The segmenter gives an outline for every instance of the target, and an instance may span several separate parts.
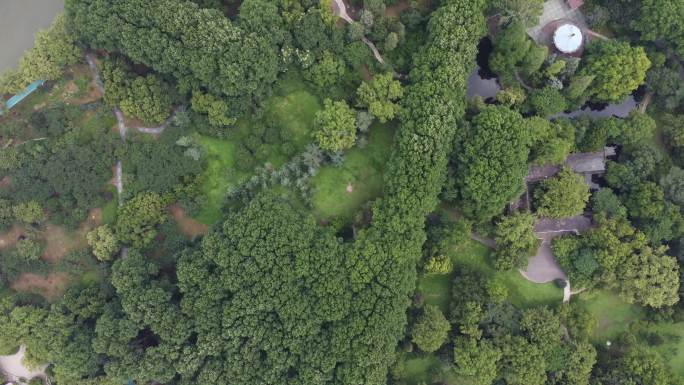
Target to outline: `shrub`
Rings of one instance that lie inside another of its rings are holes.
[[[452,272],[453,268],[453,263],[449,257],[445,255],[438,255],[429,258],[425,265],[424,269],[427,274],[448,274]]]
[[[450,330],[451,326],[439,308],[433,305],[425,305],[422,316],[419,316],[414,325],[412,331],[412,340],[419,348],[425,352],[433,352],[439,349],[445,341]]]

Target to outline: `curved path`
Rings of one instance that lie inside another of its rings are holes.
[[[349,15],[346,8],[346,5],[343,0],[335,0],[332,2],[333,14],[344,20],[348,23],[351,24],[355,22]],[[379,51],[376,47],[373,42],[372,42],[364,36],[361,40],[370,48],[373,53],[375,58],[379,63],[384,64],[384,60],[381,55]]]
[[[4,374],[7,381],[13,381],[18,382],[20,378],[29,379],[39,377],[46,381],[48,381],[45,371],[47,364],[34,369],[27,368],[23,363],[23,359],[26,351],[26,347],[21,345],[18,352],[12,355],[4,356],[0,356],[0,371]]]

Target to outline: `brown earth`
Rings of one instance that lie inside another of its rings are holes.
[[[90,211],[86,219],[79,227],[76,231],[70,232],[59,226],[51,224],[47,224],[43,231],[43,236],[45,243],[45,247],[43,255],[43,259],[54,263],[63,257],[71,251],[87,247],[86,234],[102,223],[102,216],[101,209],[97,208]]]
[[[74,79],[67,82],[62,93],[62,96],[66,103],[77,105],[86,104],[103,98],[103,94],[97,85],[87,65],[77,65],[70,68],[69,70],[73,75],[75,77],[87,76],[90,80],[85,94],[79,98],[74,97],[79,91]]]
[[[66,288],[69,282],[69,274],[62,272],[57,272],[43,276],[32,273],[23,273],[17,280],[12,283],[11,287],[15,290],[23,292],[37,293],[45,297],[48,301],[52,302],[60,297]]]
[[[8,175],[0,179],[0,188],[4,188],[10,186],[11,184],[11,177]]]
[[[390,17],[399,17],[400,13],[406,10],[410,7],[409,1],[407,0],[400,0],[395,4],[390,6],[386,6],[385,11],[385,16]]]
[[[191,239],[204,235],[208,232],[209,227],[208,226],[193,219],[187,216],[182,208],[177,205],[174,205],[169,208],[169,210],[172,216],[177,223],[179,229],[181,233],[187,236]]]

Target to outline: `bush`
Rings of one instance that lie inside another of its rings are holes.
[[[448,274],[452,272],[453,268],[453,263],[449,257],[445,255],[438,255],[429,258],[425,265],[424,269],[427,274]]]
[[[30,201],[14,206],[13,211],[14,215],[17,220],[26,224],[30,224],[39,223],[45,220],[45,214],[41,205],[36,201]]]
[[[422,351],[429,353],[438,350],[446,340],[449,331],[451,326],[439,308],[433,305],[425,305],[422,316],[419,316],[414,325],[412,331],[412,340]]]
[[[533,92],[529,99],[530,106],[536,114],[542,117],[547,117],[554,114],[559,113],[565,110],[567,106],[567,102],[564,96],[558,89],[548,86]]]
[[[337,152],[353,147],[356,137],[355,112],[343,101],[334,102],[329,99],[325,99],[324,104],[324,109],[317,112],[315,119],[315,129],[313,135],[320,148],[332,152]]]

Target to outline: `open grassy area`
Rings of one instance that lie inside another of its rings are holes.
[[[383,186],[383,175],[390,152],[395,130],[393,126],[386,124],[376,124],[370,128],[368,145],[363,148],[355,147],[347,152],[342,167],[336,167],[331,165],[322,168],[312,181],[315,193],[313,197],[314,215],[320,219],[336,219],[348,220],[367,202],[381,195]],[[346,189],[351,185],[351,193]]]
[[[195,218],[204,224],[211,224],[217,221],[221,218],[221,208],[224,196],[229,187],[246,177],[246,174],[236,170],[235,165],[235,149],[236,145],[233,141],[217,139],[201,135],[197,137],[199,142],[205,150],[207,155],[207,164],[203,174],[202,192],[205,197],[205,201],[198,214]]]
[[[468,240],[464,244],[453,247],[449,254],[455,266],[466,266],[499,280],[505,284],[509,293],[509,299],[513,305],[520,308],[546,304],[553,305],[562,303],[563,294],[561,290],[552,283],[542,284],[535,284],[525,279],[518,271],[500,272],[494,269],[489,248],[473,240]],[[426,303],[437,305],[444,311],[448,311],[450,297],[451,275],[428,275],[421,278],[418,283],[418,289],[424,296]]]
[[[198,134],[196,138],[205,150],[207,155],[207,164],[203,174],[202,192],[205,197],[205,201],[195,219],[206,224],[212,224],[220,219],[224,196],[230,187],[245,180],[251,173],[239,170],[236,166],[242,160],[237,158],[238,149],[246,138],[266,123],[279,128],[281,137],[293,145],[294,153],[301,153],[311,140],[310,135],[316,113],[321,107],[320,101],[306,87],[303,82],[294,75],[282,82],[274,95],[266,103],[263,117],[258,119],[250,116],[240,119],[227,139],[220,139]],[[267,151],[261,151],[265,156],[256,155],[257,164],[263,165],[267,162],[277,167],[287,162],[291,155],[283,151],[279,142],[263,145]]]
[[[680,376],[684,377],[684,322],[672,323],[667,323],[663,322],[649,326],[650,330],[659,334],[664,337],[662,343],[651,348],[659,353],[664,357],[672,372]]]
[[[607,290],[593,290],[589,292],[584,292],[578,295],[578,302],[591,312],[596,317],[598,324],[593,337],[593,342],[604,345],[606,341],[615,338],[622,333],[628,330],[630,324],[641,318],[644,314],[643,309],[638,306],[629,304],[625,302],[614,292]]]

